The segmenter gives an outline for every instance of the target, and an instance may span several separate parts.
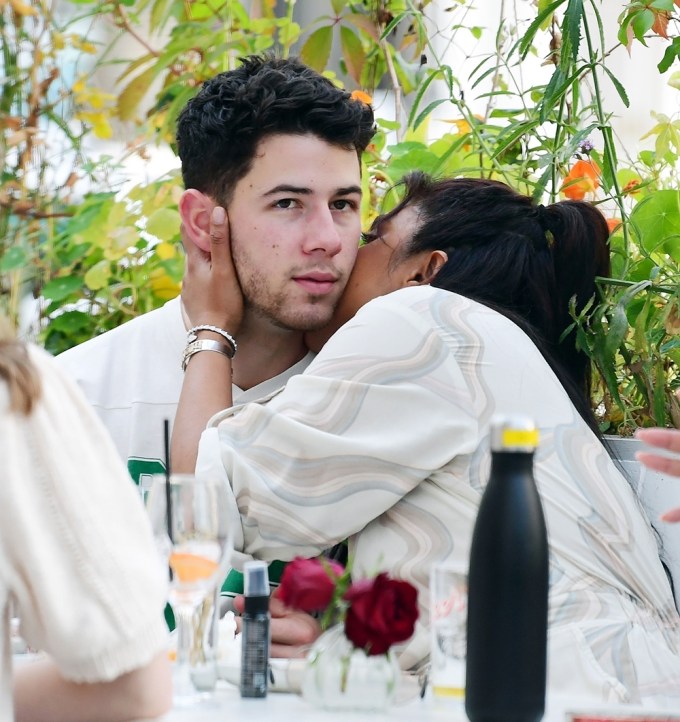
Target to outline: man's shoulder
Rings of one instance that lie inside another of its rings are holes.
[[[158,346],[162,348],[182,346],[185,331],[182,317],[179,297],[167,302],[164,306],[139,316],[113,329],[93,338],[58,355],[55,360],[66,370],[81,367],[83,363],[96,363],[97,358],[110,360],[117,357],[127,357],[135,353],[137,349]]]

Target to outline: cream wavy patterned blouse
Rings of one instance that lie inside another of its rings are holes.
[[[601,701],[627,701],[680,708],[680,623],[652,530],[632,490],[574,408],[556,377],[526,334],[500,314],[460,296],[428,287],[403,289],[372,301],[332,337],[305,373],[290,380],[284,390],[265,405],[249,404],[216,415],[202,437],[198,469],[223,476],[233,489],[232,510],[237,525],[236,548],[247,554],[267,560],[314,554],[349,536],[357,576],[384,570],[417,584],[422,615],[414,638],[400,649],[403,668],[418,663],[428,655],[428,573],[432,561],[449,560],[466,569],[473,523],[489,469],[488,425],[496,413],[523,413],[534,417],[542,438],[535,459],[535,474],[546,513],[551,549],[551,573],[549,673],[551,689]]]

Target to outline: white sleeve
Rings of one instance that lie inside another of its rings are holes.
[[[411,309],[373,303],[366,306],[358,316],[334,335],[304,374],[292,378],[282,392],[265,405],[251,404],[217,416],[202,437],[197,470],[222,477],[231,487],[233,520],[237,523],[236,549],[267,560],[314,554],[356,533],[398,503],[458,453],[470,453],[478,443],[477,419],[469,400],[470,390],[452,352],[434,327],[423,322]]]
[[[4,470],[0,491],[0,573],[16,601],[23,634],[31,646],[49,652],[66,678],[82,681],[105,681],[145,664],[167,644],[167,629],[162,618],[167,587],[142,502],[101,423],[74,385],[44,352],[32,348],[31,357],[41,373],[43,396],[29,417],[8,412],[6,387],[0,387],[0,455]]]

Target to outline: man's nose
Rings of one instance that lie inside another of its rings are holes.
[[[330,208],[325,208],[317,211],[309,216],[306,227],[303,249],[305,253],[322,252],[330,256],[334,256],[342,250],[342,239],[337,225]]]

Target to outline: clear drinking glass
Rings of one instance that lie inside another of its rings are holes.
[[[434,698],[439,701],[447,700],[462,708],[465,691],[465,669],[468,579],[466,574],[445,563],[437,563],[432,565],[430,581],[431,655],[430,681]]]
[[[177,655],[173,679],[173,699],[175,706],[183,707],[196,705],[201,698],[191,679],[190,655],[193,641],[193,617],[198,607],[214,590],[224,572],[225,558],[229,555],[231,538],[228,532],[228,500],[226,487],[221,481],[173,473],[167,481],[164,475],[154,476],[146,501],[146,507],[162,557],[171,570],[169,601],[174,613],[177,627]]]

